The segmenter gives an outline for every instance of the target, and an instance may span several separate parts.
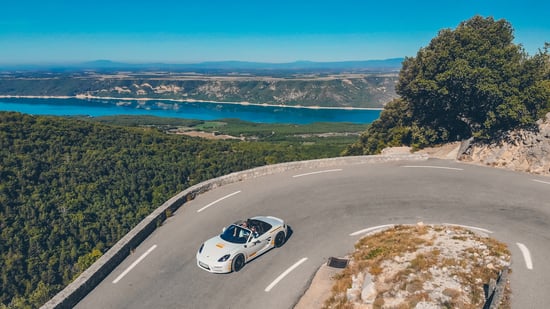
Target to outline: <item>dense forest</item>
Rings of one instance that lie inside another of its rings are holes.
[[[196,183],[236,171],[273,163],[325,157],[333,155],[314,143],[280,143],[207,140],[166,133],[157,127],[123,127],[88,121],[56,117],[34,116],[15,113],[0,112],[0,264],[2,269],[0,283],[0,308],[36,308],[48,300],[90,265],[150,212],[175,194]]]
[[[372,123],[360,139],[346,150],[346,154],[378,154],[384,147],[405,145],[419,148],[472,138],[483,141],[496,140],[506,132],[518,128],[533,128],[537,120],[542,118],[550,109],[550,59],[548,42],[535,56],[528,56],[521,46],[513,43],[513,30],[511,24],[504,20],[476,16],[459,25],[455,30],[445,29],[440,31],[427,47],[420,49],[415,57],[405,58],[396,87],[398,98],[387,104],[379,119]]]

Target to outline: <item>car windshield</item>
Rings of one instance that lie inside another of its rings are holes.
[[[251,233],[251,231],[245,228],[236,225],[232,225],[225,229],[225,230],[220,236],[222,239],[228,242],[235,243],[246,243]]]

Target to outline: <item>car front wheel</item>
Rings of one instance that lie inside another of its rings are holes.
[[[232,266],[234,272],[238,272],[240,270],[244,267],[245,261],[244,256],[241,254],[239,254],[239,255],[235,257],[233,261]]]

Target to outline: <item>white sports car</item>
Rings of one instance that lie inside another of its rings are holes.
[[[242,221],[238,221],[223,229],[222,234],[214,237],[203,243],[196,254],[197,265],[202,269],[215,273],[226,273],[234,271],[237,272],[249,261],[274,247],[280,247],[285,243],[287,236],[288,228],[282,219],[270,216],[258,216]]]

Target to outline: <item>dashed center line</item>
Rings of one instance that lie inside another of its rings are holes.
[[[533,265],[531,257],[529,250],[524,244],[520,243],[516,243],[523,255],[527,269],[531,270],[533,269]]]
[[[334,172],[338,172],[343,170],[341,169],[333,169],[329,170],[326,170],[313,172],[301,174],[295,175],[291,177],[296,178],[306,176],[318,174],[325,173]]]
[[[270,285],[265,288],[265,292],[268,292],[274,287],[291,272],[300,265],[305,262],[308,258],[306,257],[304,257],[289,268],[276,278]]]
[[[201,212],[211,206],[221,201],[237,194],[241,192],[240,190],[235,192],[234,192],[218,199],[201,208],[198,211],[197,209],[197,213]]]
[[[535,179],[533,179],[533,181],[545,184],[549,184],[550,186],[550,182],[543,181]]]
[[[424,168],[439,169],[456,170],[462,171],[464,169],[460,168],[447,167],[441,166],[424,166],[410,165],[406,165],[401,167],[410,168]]]
[[[111,283],[115,284],[117,283],[127,274],[139,263],[149,254],[158,246],[155,244],[144,253],[135,261],[122,273]]]

